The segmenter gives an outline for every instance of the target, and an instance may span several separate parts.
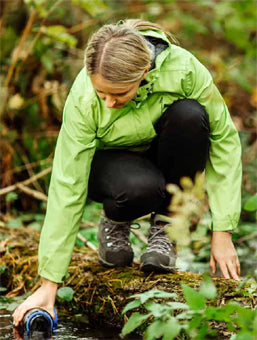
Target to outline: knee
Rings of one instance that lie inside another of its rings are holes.
[[[175,119],[176,123],[176,126],[183,128],[184,131],[188,130],[194,133],[198,133],[204,131],[209,132],[209,119],[205,109],[198,101],[191,99],[183,99],[177,101],[170,106],[168,114],[169,118],[174,122]]]
[[[158,204],[165,196],[165,182],[164,178],[150,178],[146,175],[145,177],[138,179],[134,178],[127,182],[123,188],[123,189],[116,193],[113,197],[115,201],[117,206],[122,206],[126,205],[133,206],[143,206],[151,202]]]
[[[136,180],[125,183],[125,185],[116,192],[113,193],[112,197],[109,197],[104,200],[104,208],[107,216],[114,220],[121,221],[132,220],[156,210],[160,206],[161,206],[166,196],[165,189],[165,181],[163,177],[161,180],[153,181],[148,181],[145,177],[144,180]]]

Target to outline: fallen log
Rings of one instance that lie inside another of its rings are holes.
[[[86,248],[75,248],[69,268],[69,276],[63,285],[73,287],[74,295],[72,302],[66,302],[60,299],[56,300],[59,309],[82,313],[86,315],[91,325],[100,325],[122,327],[125,320],[121,313],[128,300],[129,296],[152,289],[157,289],[177,293],[179,301],[183,301],[181,282],[198,289],[202,281],[202,275],[185,272],[176,272],[169,274],[153,274],[147,275],[141,272],[137,264],[132,267],[111,269],[105,268],[98,263],[96,251]],[[24,294],[26,292],[35,290],[39,286],[40,282],[37,272],[37,247],[39,239],[39,233],[33,229],[25,228],[19,230],[4,227],[0,227],[2,238],[0,249],[1,258],[0,263],[2,273],[0,278],[1,286],[7,288],[7,297],[11,297]],[[219,306],[231,300],[237,301],[246,306],[253,308],[257,305],[256,294],[250,295],[248,288],[251,283],[245,283],[240,289],[238,281],[213,278],[217,291],[217,299],[211,304]]]

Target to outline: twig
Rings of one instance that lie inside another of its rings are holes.
[[[52,167],[50,167],[44,170],[32,177],[28,179],[21,182],[19,182],[13,185],[6,187],[2,189],[0,189],[0,196],[3,195],[7,194],[9,192],[13,191],[17,189],[19,185],[27,185],[31,183],[39,178],[40,178],[46,175],[52,171]]]
[[[20,183],[20,184],[18,183],[17,185],[18,189],[19,189],[29,195],[39,200],[41,200],[47,202],[47,196],[43,193],[29,188],[25,185]]]
[[[16,70],[15,79],[17,79],[19,72],[21,68],[22,64],[26,62],[29,56],[32,52],[35,44],[40,37],[42,33],[42,30],[39,29],[33,40],[27,49],[26,55],[24,59],[21,62]],[[65,0],[59,0],[53,4],[53,6],[49,9],[47,14],[42,20],[40,24],[40,28],[43,26],[50,14],[54,11],[56,7],[60,5],[60,3],[64,1]]]
[[[0,30],[2,30],[3,21],[4,17],[7,7],[7,5],[10,3],[7,1],[5,2],[3,2],[5,3],[0,6],[2,6],[1,10],[2,8],[2,15],[0,19]]]
[[[19,58],[20,52],[22,48],[24,42],[27,36],[31,30],[32,26],[37,15],[37,10],[33,10],[26,25],[19,42],[17,48],[17,49],[13,55],[13,59],[11,64],[8,70],[8,73],[5,80],[4,87],[6,87],[7,88],[11,79],[18,60]]]
[[[41,165],[42,165],[53,162],[52,161],[52,159],[48,157],[47,159],[42,160],[30,163],[17,167],[14,169],[7,170],[7,171],[3,173],[3,176],[5,176],[10,173],[17,173],[24,170],[24,169],[31,168]]]
[[[141,241],[145,244],[147,244],[147,242],[148,242],[146,237],[139,231],[134,229],[131,229],[132,233]]]
[[[91,227],[98,227],[98,223],[94,222],[86,221],[88,220],[83,220],[83,222],[82,220],[83,224],[81,224],[80,229],[83,229]]]
[[[234,241],[234,243],[241,243],[243,242],[254,238],[257,237],[257,232],[255,232],[251,233],[251,234],[244,237],[242,237],[239,239]]]
[[[23,162],[30,177],[33,177],[35,175],[33,170],[32,168],[28,166],[29,162],[29,160],[25,152],[19,147],[20,151],[21,158]],[[42,193],[44,193],[44,192],[41,186],[37,180],[36,180],[31,184],[33,184],[36,190]]]
[[[95,251],[97,251],[97,249],[94,244],[89,241],[80,233],[77,234],[78,239],[82,241],[86,246]]]
[[[4,222],[2,221],[0,221],[0,227],[5,227],[6,226]]]

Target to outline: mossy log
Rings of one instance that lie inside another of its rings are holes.
[[[64,284],[73,288],[75,293],[72,301],[68,303],[64,301],[58,300],[58,308],[75,312],[83,313],[88,319],[90,324],[113,325],[117,327],[122,326],[124,322],[124,318],[121,314],[122,310],[128,301],[128,297],[134,294],[143,292],[150,289],[158,289],[177,293],[179,301],[183,301],[181,286],[181,282],[195,288],[199,287],[202,281],[202,275],[185,272],[178,272],[162,275],[153,274],[147,275],[141,272],[137,264],[132,267],[112,269],[105,268],[97,262],[97,253],[87,248],[75,248],[69,268],[69,276]],[[0,265],[8,267],[1,275],[1,285],[8,289],[7,297],[20,295],[30,290],[34,290],[39,284],[39,278],[37,274],[37,247],[39,239],[39,233],[31,229],[16,230],[1,227],[1,234],[5,236],[5,240],[1,241],[0,246],[0,250],[1,256]],[[243,304],[253,308],[257,305],[256,296],[251,295],[248,290],[248,282],[239,289],[239,283],[233,280],[227,280],[220,278],[213,278],[215,284],[218,292],[217,300],[210,302],[217,306],[221,305],[230,300],[238,301]]]

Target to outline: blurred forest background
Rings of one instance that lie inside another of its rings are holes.
[[[229,108],[234,122],[239,131],[243,149],[242,217],[238,231],[233,236],[239,250],[239,255],[247,259],[250,253],[252,263],[256,262],[257,255],[256,238],[257,147],[257,119],[256,115],[257,97],[256,68],[257,57],[256,34],[257,12],[256,1],[227,1],[205,0],[201,1],[141,0],[2,0],[1,5],[0,32],[1,44],[0,106],[1,118],[1,187],[0,191],[1,209],[1,227],[41,229],[45,213],[48,189],[55,144],[62,119],[62,110],[69,90],[77,74],[83,66],[84,49],[91,33],[106,23],[114,22],[126,18],[141,18],[156,22],[175,35],[182,46],[191,51],[209,69]],[[96,244],[95,227],[101,206],[92,202],[87,207],[84,214],[84,224],[92,226],[82,230],[82,235]],[[196,262],[204,260],[208,255],[209,249],[207,221],[205,221],[204,237],[193,237],[190,248]],[[80,238],[76,245],[82,245],[83,243]]]

